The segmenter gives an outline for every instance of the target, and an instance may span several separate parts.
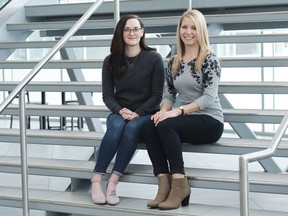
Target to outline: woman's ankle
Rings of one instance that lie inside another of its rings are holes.
[[[113,182],[115,181],[108,180],[107,184],[106,193],[109,194],[112,192],[115,192],[118,184],[118,182]]]
[[[102,181],[103,175],[99,174],[94,174],[91,180],[92,188],[91,187],[92,191],[92,192],[95,196],[95,194],[99,195],[103,195],[104,194],[102,186]]]
[[[186,177],[185,176],[185,175],[181,173],[174,173],[173,175],[172,173],[172,178],[176,178],[177,179]]]
[[[107,183],[107,189],[106,187],[107,194],[113,192],[115,192],[120,179],[120,176],[116,174],[112,173]]]
[[[95,172],[91,179],[92,184],[93,182],[97,182],[101,183],[103,178],[103,175],[96,173]]]

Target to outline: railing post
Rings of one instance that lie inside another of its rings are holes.
[[[240,199],[240,216],[249,216],[249,188],[248,163],[247,158],[246,160],[245,156],[240,156],[239,159],[239,175]]]
[[[117,24],[120,19],[120,5],[119,0],[114,0],[114,14],[115,28]]]
[[[27,122],[26,124],[25,105],[25,88],[23,88],[19,94],[19,112],[20,138],[21,166],[22,192],[23,216],[29,216],[29,209],[28,180],[28,172],[27,157],[27,153],[26,132],[26,128]]]
[[[188,10],[192,10],[192,1],[194,0],[188,0]]]

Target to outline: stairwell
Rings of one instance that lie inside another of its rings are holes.
[[[39,116],[57,123],[61,117],[85,118],[85,126],[83,131],[61,130],[48,130],[46,123],[44,131],[37,128],[27,130],[27,146],[36,146],[40,149],[46,149],[46,146],[57,146],[62,150],[76,149],[82,152],[78,158],[44,158],[39,154],[28,157],[29,175],[37,177],[54,177],[66,179],[67,188],[29,188],[29,208],[48,212],[47,215],[59,215],[63,214],[82,215],[201,215],[209,216],[240,215],[239,206],[226,205],[218,202],[216,194],[215,202],[209,203],[194,201],[188,207],[169,211],[150,210],[146,208],[147,197],[125,193],[131,183],[140,187],[154,188],[157,183],[152,174],[152,168],[149,161],[143,164],[137,160],[137,153],[127,170],[127,175],[122,178],[123,192],[120,192],[121,203],[115,207],[94,205],[91,201],[89,191],[91,172],[94,165],[95,152],[99,146],[105,129],[104,124],[109,111],[99,100],[101,92],[100,72],[104,56],[106,56],[114,26],[113,1],[104,2],[92,17],[44,68],[25,89],[32,94],[41,94],[41,104],[27,104],[26,114],[37,121]],[[212,145],[191,146],[183,143],[183,150],[187,156],[187,173],[191,187],[197,189],[239,192],[239,168],[233,169],[195,167],[191,158],[204,153],[211,162],[214,157],[221,155],[223,159],[265,149],[269,144],[273,133],[256,133],[247,124],[264,124],[278,125],[286,112],[286,108],[280,109],[260,107],[256,109],[247,104],[241,108],[232,107],[233,101],[244,96],[248,98],[252,95],[262,95],[266,97],[276,95],[281,98],[288,94],[287,81],[265,81],[250,79],[221,81],[219,93],[224,111],[226,125],[226,133],[220,141]],[[224,75],[237,68],[245,74],[246,68],[267,68],[280,67],[287,70],[288,62],[286,56],[248,56],[243,57],[223,55],[220,44],[240,46],[244,44],[262,44],[283,43],[287,41],[287,33],[259,34],[259,30],[276,29],[285,29],[287,25],[288,5],[285,1],[224,1],[193,1],[193,8],[199,9],[205,14],[209,27],[210,40],[216,53],[220,56]],[[38,56],[32,61],[17,56],[23,49],[32,54],[41,51],[43,55],[52,48],[90,6],[92,2],[69,4],[59,4],[55,1],[46,1],[38,5],[38,1],[29,1],[19,4],[16,0],[17,9],[9,13],[12,9],[7,6],[4,12],[11,19],[2,20],[0,48],[0,66],[2,70],[16,70],[20,77],[24,77],[42,57]],[[158,47],[166,64],[175,44],[175,32],[178,18],[187,8],[187,1],[179,1],[176,5],[174,0],[139,1],[120,1],[121,14],[134,13],[142,17],[148,34],[147,43]],[[260,161],[250,173],[250,191],[259,194],[277,194],[285,199],[288,192],[287,166],[280,165],[278,159],[288,158],[288,142],[284,139],[274,157]],[[0,205],[21,208],[21,186],[2,185],[0,191]],[[20,176],[20,155],[0,155],[0,172]],[[19,143],[19,128],[0,128],[0,143]],[[252,206],[250,215],[287,215],[288,209],[267,209],[263,207]],[[13,90],[18,82],[3,80],[0,84],[0,91],[5,92]],[[12,104],[0,114],[4,118],[11,115],[18,116],[18,105]],[[63,98],[62,92],[66,92],[73,99],[78,101],[79,105],[64,106],[61,102]],[[249,34],[228,34],[237,30],[247,30]],[[79,49],[84,49],[91,57],[79,56]],[[145,154],[145,144],[139,144],[139,154]],[[51,73],[51,80],[45,80],[43,73]],[[56,95],[61,99],[53,100]]]

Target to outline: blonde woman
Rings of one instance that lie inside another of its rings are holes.
[[[200,144],[217,142],[223,133],[223,114],[218,95],[218,88],[221,69],[219,61],[216,55],[211,51],[208,36],[207,25],[203,14],[196,10],[188,10],[180,18],[177,29],[177,55],[171,57],[168,66],[166,77],[166,87],[164,97],[160,106],[160,111],[156,112],[144,126],[146,146],[154,169],[154,174],[158,179],[158,192],[154,200],[149,201],[147,206],[151,208],[157,208],[165,210],[178,208],[182,203],[182,206],[188,206],[191,190],[185,172],[182,152],[181,143]],[[176,96],[179,98],[180,106],[175,107]]]

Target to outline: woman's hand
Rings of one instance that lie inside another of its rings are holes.
[[[139,117],[140,116],[136,113],[126,108],[122,108],[119,112],[119,113],[123,118],[123,119],[127,120],[131,120]]]
[[[161,111],[161,110],[154,114],[151,118],[151,120],[153,120],[156,127],[158,124],[158,123],[168,118],[179,116],[179,114],[180,110],[178,109],[172,109],[174,110],[166,111]]]

